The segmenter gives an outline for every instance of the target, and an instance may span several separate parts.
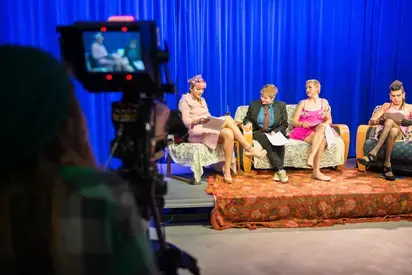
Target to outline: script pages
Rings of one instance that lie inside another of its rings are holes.
[[[395,111],[393,112],[387,112],[383,114],[383,118],[386,119],[384,120],[391,119],[396,122],[400,121],[405,118],[405,116],[404,112],[400,111]]]
[[[336,142],[336,136],[334,132],[330,126],[331,125],[326,125],[325,133],[325,137],[328,149],[331,145]]]
[[[277,146],[282,146],[288,143],[289,142],[287,138],[280,132],[278,132],[274,134],[270,134],[266,133],[266,135],[268,139],[271,143],[272,145]]]
[[[272,134],[266,133],[266,135],[271,144],[275,146],[282,146],[290,142],[281,132],[279,132]],[[334,143],[336,142],[336,136],[334,132],[330,126],[328,125],[327,124],[325,132],[325,136],[328,148]]]
[[[219,131],[222,130],[223,125],[224,123],[224,119],[215,117],[209,117],[209,120],[202,126],[205,128],[211,129]]]

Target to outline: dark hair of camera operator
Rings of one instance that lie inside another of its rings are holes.
[[[157,270],[143,220],[140,216],[127,184],[116,176],[98,171],[90,148],[85,120],[74,94],[72,86],[63,66],[49,54],[33,48],[17,46],[0,46],[0,59],[2,63],[0,75],[2,98],[0,105],[3,114],[0,140],[1,148],[0,171],[0,269],[3,274],[157,274]]]

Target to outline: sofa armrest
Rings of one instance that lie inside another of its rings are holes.
[[[338,169],[338,170],[342,170],[344,167],[346,163],[348,157],[350,142],[350,133],[349,128],[347,125],[343,124],[332,124],[331,127],[339,134],[342,139],[344,143],[344,164],[339,166]]]
[[[357,130],[356,143],[356,158],[360,158],[364,157],[364,145],[366,141],[367,137],[367,133],[370,128],[375,126],[365,125],[360,125]],[[359,172],[360,171],[366,171],[366,167],[363,165],[359,163],[357,163]]]
[[[247,173],[251,171],[252,165],[252,160],[244,154],[245,150],[241,151],[243,152],[242,160],[243,168],[244,172]],[[243,135],[246,141],[251,145],[253,144],[253,132],[251,131],[247,131],[249,132],[243,132]]]

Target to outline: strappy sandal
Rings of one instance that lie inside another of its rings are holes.
[[[231,175],[231,171],[228,176],[225,172],[225,169],[223,172],[224,179],[224,183],[225,182],[229,184],[231,184],[233,181]]]
[[[386,180],[391,181],[393,181],[397,178],[392,174],[393,175],[388,175],[386,174],[392,172],[392,167],[388,167],[384,166],[384,176]]]
[[[373,155],[369,153],[367,156],[367,160],[363,158],[357,158],[357,161],[361,164],[365,166],[367,170],[369,167],[371,162],[373,162],[377,161],[377,156],[375,155]]]

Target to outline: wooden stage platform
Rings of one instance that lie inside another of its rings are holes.
[[[206,174],[209,184],[204,182],[200,185],[194,186],[170,179],[168,196],[166,198],[166,211],[175,213],[189,211],[192,218],[196,220],[196,209],[201,209],[202,220],[210,219],[213,228],[218,230],[235,227],[245,227],[251,229],[262,227],[304,227],[327,226],[338,224],[371,221],[385,221],[405,219],[411,219],[412,207],[412,177],[399,177],[395,182],[389,182],[384,179],[381,174],[374,172],[359,172],[354,167],[354,160],[349,160],[347,169],[340,171],[324,169],[324,173],[333,177],[332,182],[323,182],[311,179],[309,170],[288,170],[290,181],[286,184],[274,183],[271,171],[256,171],[234,178],[234,183],[230,185],[224,183],[221,175]]]

